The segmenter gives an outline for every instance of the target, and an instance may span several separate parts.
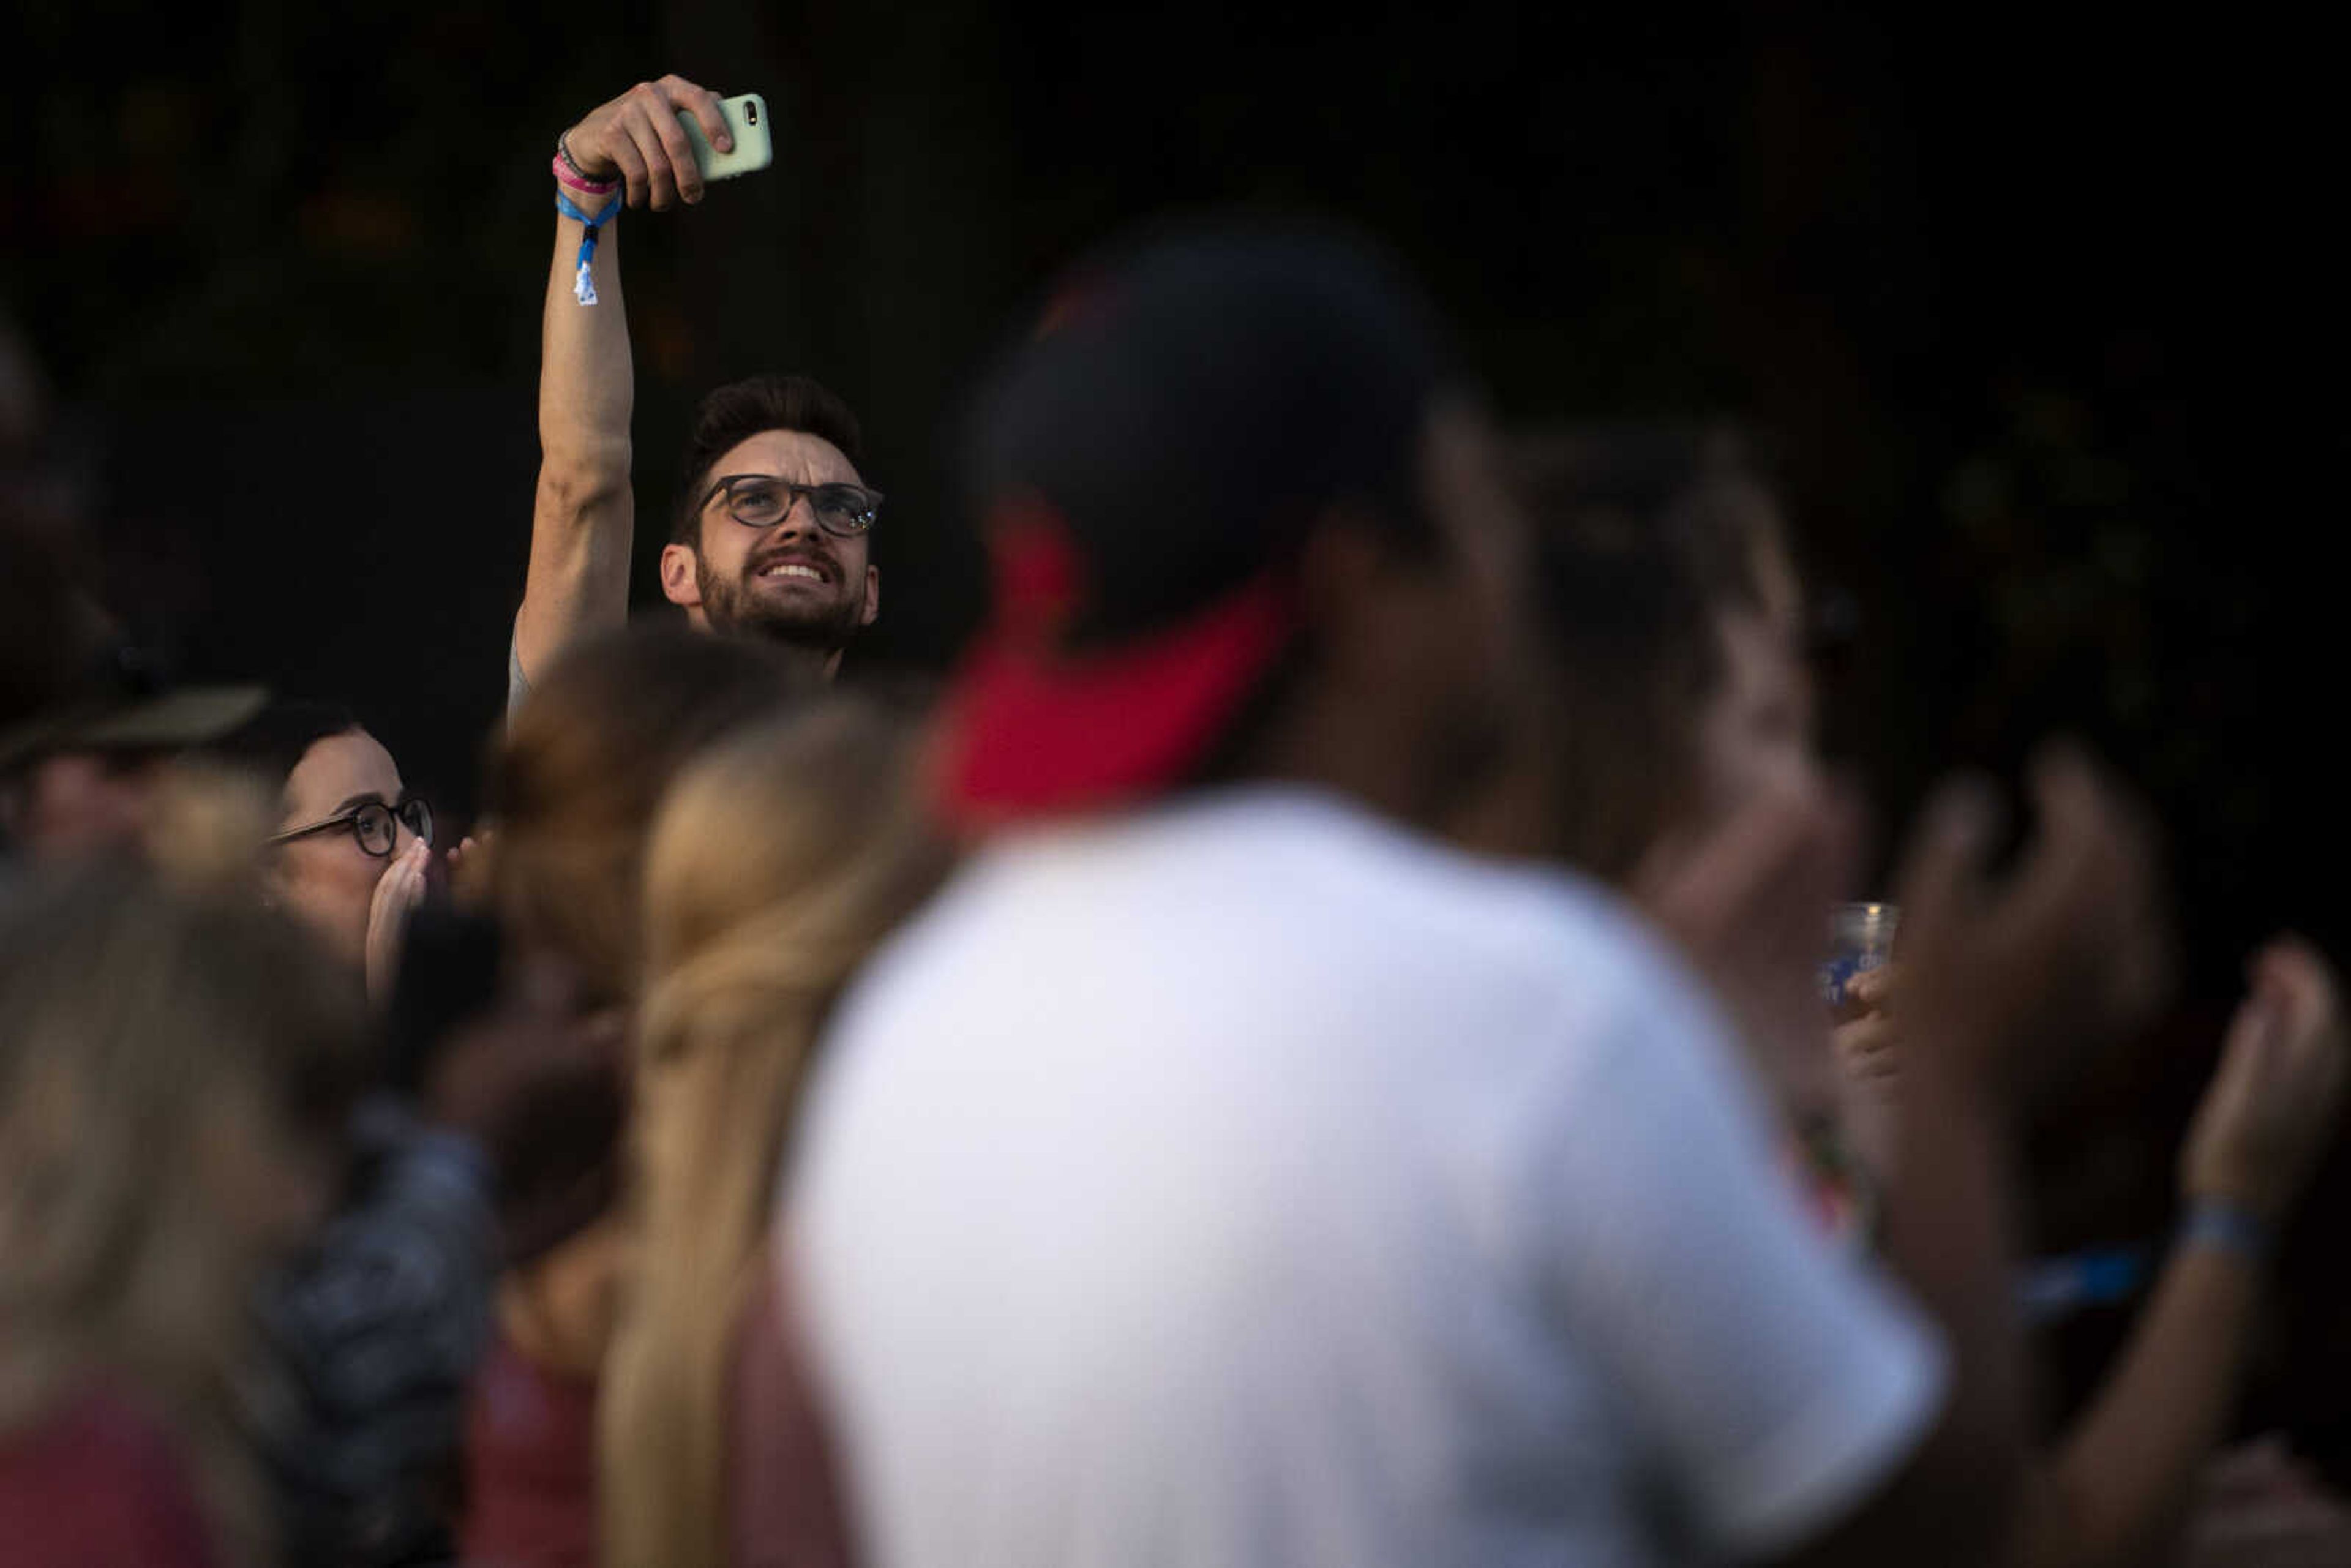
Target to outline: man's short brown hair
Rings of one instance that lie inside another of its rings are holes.
[[[718,387],[698,405],[681,465],[684,481],[673,517],[672,542],[699,549],[701,504],[719,458],[741,442],[769,430],[794,431],[824,439],[862,471],[862,428],[843,400],[811,378],[797,375],[762,374]]]

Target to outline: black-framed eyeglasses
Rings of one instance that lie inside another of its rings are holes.
[[[873,525],[883,499],[882,493],[859,485],[841,482],[800,486],[770,475],[742,474],[722,476],[707,491],[697,507],[697,512],[724,493],[727,515],[747,527],[764,529],[779,522],[805,497],[819,525],[827,532],[841,538],[865,534]]]
[[[347,827],[364,852],[381,858],[391,856],[397,840],[396,827],[404,825],[414,837],[430,844],[433,838],[433,815],[429,804],[420,797],[407,796],[392,807],[378,800],[366,801],[319,821],[280,831],[266,841],[274,844]]]

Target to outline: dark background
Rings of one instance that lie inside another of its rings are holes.
[[[462,812],[498,704],[531,507],[538,319],[551,233],[547,160],[555,131],[634,81],[672,68],[722,91],[763,91],[778,129],[778,164],[688,212],[619,221],[637,356],[640,516],[661,515],[692,399],[717,382],[760,368],[813,372],[860,409],[883,489],[885,609],[862,665],[935,667],[970,629],[980,575],[940,472],[944,434],[974,365],[1072,251],[1166,207],[1236,201],[1347,215],[1398,246],[1448,307],[1509,418],[1736,417],[1775,453],[1825,613],[1845,635],[1827,671],[1831,740],[1896,821],[1936,772],[1967,760],[2010,771],[2029,738],[2060,726],[2090,736],[2156,802],[2182,915],[2185,1008],[2164,1037],[2095,1075],[2039,1140],[2043,1245],[2160,1227],[2171,1140],[2207,1066],[2249,944],[2284,923],[2339,938],[2342,832],[2333,787],[2335,623],[2324,493],[2283,486],[2285,378],[2260,357],[2311,358],[2319,303],[2283,267],[2325,180],[2295,170],[2298,41],[2209,15],[2192,23],[1981,7],[1875,18],[1828,5],[1583,9],[1489,1],[1311,9],[1213,1],[1073,15],[959,0],[854,5],[248,4],[234,10],[91,0],[15,5],[0,26],[0,289],[56,382],[62,446],[84,483],[116,607],[203,674],[262,675],[293,693],[347,695],[419,781]],[[2313,1316],[2266,1408],[2339,1443],[2341,1335]],[[2295,1277],[2328,1281],[2336,1200],[2322,1190]]]

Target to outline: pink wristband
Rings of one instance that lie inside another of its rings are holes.
[[[552,160],[552,172],[558,183],[568,189],[585,194],[595,195],[609,195],[621,189],[622,182],[617,179],[601,182],[590,181],[575,172],[568,161],[559,153]]]

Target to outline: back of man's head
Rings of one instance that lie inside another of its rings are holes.
[[[1374,619],[1333,613],[1315,541],[1337,526],[1432,583],[1457,576],[1460,519],[1428,487],[1431,429],[1460,384],[1436,315],[1390,259],[1359,241],[1324,229],[1259,223],[1160,230],[1078,267],[1056,296],[1042,329],[1014,347],[982,392],[965,447],[965,480],[996,566],[991,622],[949,698],[938,782],[946,809],[966,826],[1140,801],[1200,779],[1261,713],[1269,692],[1308,654],[1327,663],[1334,621],[1357,632]],[[1401,735],[1420,720],[1401,691],[1387,717]],[[1360,702],[1357,721],[1384,716]]]

